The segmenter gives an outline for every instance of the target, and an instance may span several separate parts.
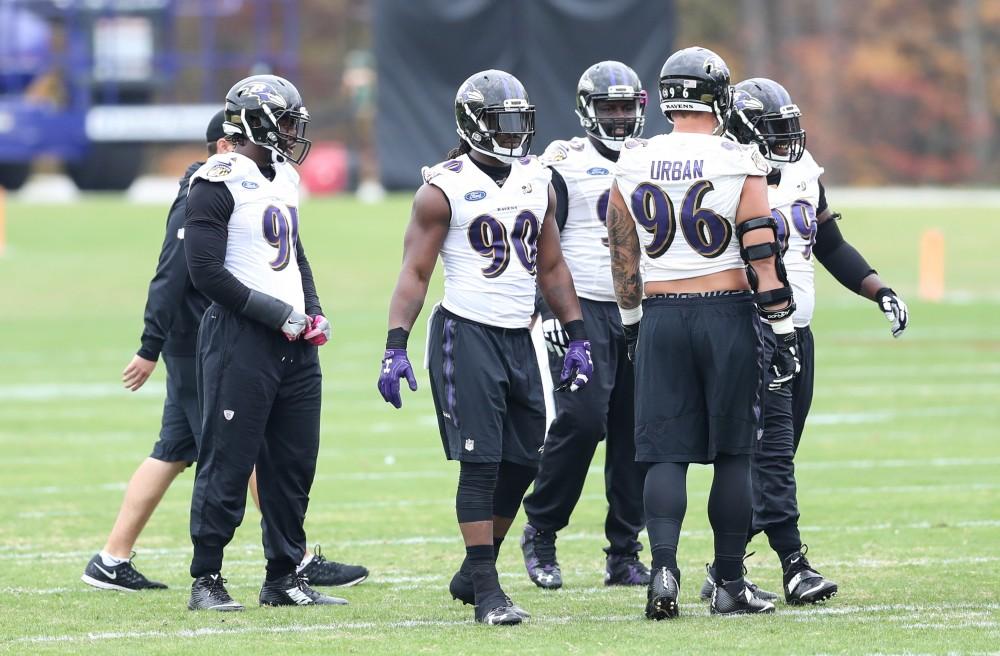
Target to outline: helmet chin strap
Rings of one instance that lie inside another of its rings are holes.
[[[606,138],[598,137],[598,139],[602,144],[602,145],[610,150],[618,152],[621,151],[625,142],[624,140],[615,140]]]

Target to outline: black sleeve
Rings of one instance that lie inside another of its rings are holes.
[[[557,226],[560,231],[564,228],[568,217],[568,192],[565,180],[555,168],[551,168],[552,174],[551,182],[556,196],[556,208],[555,215]]]
[[[178,193],[168,213],[165,235],[156,271],[149,285],[144,315],[144,328],[141,338],[141,346],[137,354],[145,359],[154,361],[158,359],[162,346],[173,323],[176,309],[182,305],[189,279],[184,250],[183,233],[189,177],[200,166],[200,162],[192,165],[180,181]]]
[[[855,293],[860,293],[863,279],[876,272],[856,249],[844,240],[836,220],[830,219],[819,224],[816,235],[816,241],[812,252],[828,271],[845,287]]]
[[[302,244],[301,238],[296,240],[296,255],[301,277],[305,303],[305,313],[311,316],[322,315],[323,311],[316,290],[313,275]]]
[[[827,200],[825,194],[825,189],[821,181],[818,181],[819,189],[819,196],[818,205],[816,209],[817,216],[821,215],[825,211],[828,209],[828,205]]]
[[[243,310],[251,290],[238,280],[224,266],[228,233],[228,223],[234,209],[234,198],[224,183],[213,183],[198,179],[192,186],[187,201],[185,232],[185,251],[188,268],[194,286],[212,301],[237,313]]]

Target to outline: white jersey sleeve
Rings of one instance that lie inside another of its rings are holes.
[[[284,301],[300,312],[304,312],[304,296],[296,252],[299,228],[299,174],[288,162],[274,164],[275,176],[273,180],[266,178],[252,160],[239,153],[215,154],[191,176],[191,181],[199,179],[226,184],[234,200],[234,209],[229,221],[224,267],[248,287]]]
[[[451,210],[449,230],[441,250],[444,273],[444,308],[455,314],[484,324],[506,328],[527,328],[534,312],[537,242],[548,205],[548,192],[552,172],[532,156],[513,162],[508,178],[500,188],[465,155],[422,170],[424,181],[441,189],[447,197]]]
[[[744,267],[739,253],[739,241],[735,234],[735,217],[746,176],[764,176],[771,169],[756,148],[740,145],[714,135],[675,132],[645,140],[627,141],[619,158],[615,179],[636,225],[642,252],[642,270],[645,281],[680,280]]]
[[[615,301],[611,270],[611,261],[607,238],[606,215],[615,163],[601,155],[587,138],[578,137],[568,141],[553,141],[543,154],[540,160],[559,174],[566,183],[567,195],[567,218],[560,235],[563,254],[572,274],[578,296],[596,301]]]
[[[801,159],[797,162],[785,165],[781,170],[781,177],[778,185],[769,186],[769,202],[778,225],[778,235],[783,247],[783,260],[793,292],[796,305],[793,322],[796,327],[808,326],[811,321],[815,305],[814,262],[812,258],[812,248],[815,242],[817,227],[816,215],[820,196],[819,180],[824,171],[815,161],[809,152],[805,151]]]

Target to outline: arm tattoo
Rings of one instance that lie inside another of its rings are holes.
[[[639,271],[640,247],[634,224],[627,212],[612,202],[607,207],[607,224],[613,282],[618,305],[623,308],[630,309],[637,307],[641,303],[643,290],[641,275]]]

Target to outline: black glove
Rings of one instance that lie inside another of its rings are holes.
[[[636,322],[635,324],[623,324],[623,328],[626,341],[628,359],[634,363],[635,359],[635,353],[639,335],[640,322]]]
[[[802,369],[798,356],[797,332],[793,331],[783,334],[775,334],[776,347],[772,357],[771,368],[774,378],[769,384],[769,390],[776,391],[790,383],[794,377]]]

